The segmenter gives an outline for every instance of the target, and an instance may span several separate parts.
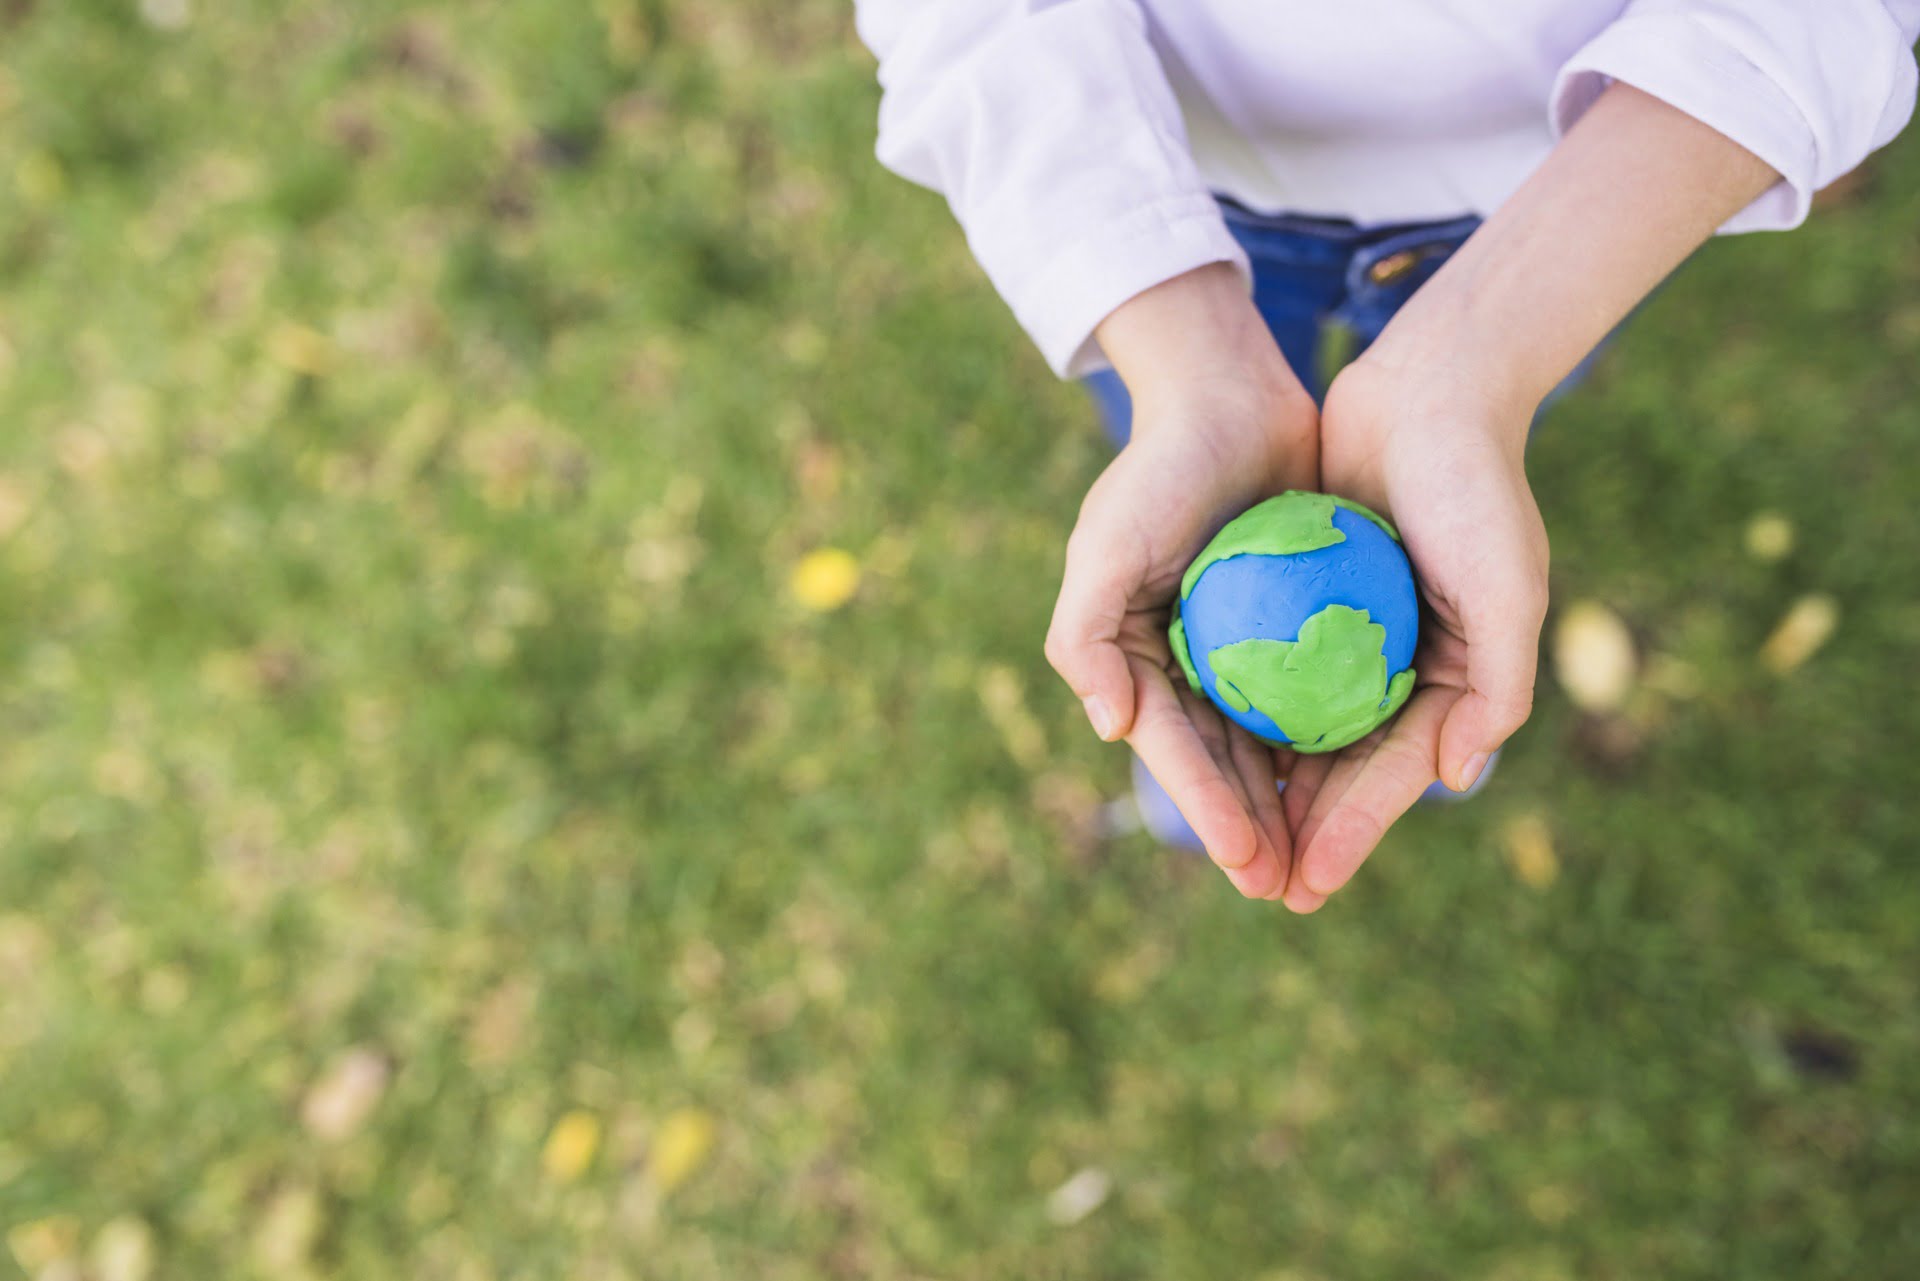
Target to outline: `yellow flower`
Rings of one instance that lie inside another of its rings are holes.
[[[795,599],[805,608],[819,612],[830,612],[846,604],[858,590],[862,568],[853,555],[842,549],[828,547],[810,552],[796,563],[790,578],[790,589]]]
[[[704,1163],[714,1143],[716,1127],[712,1114],[697,1108],[686,1108],[674,1112],[665,1119],[651,1146],[648,1157],[648,1175],[654,1186],[663,1194],[673,1191]]]
[[[561,1183],[572,1182],[582,1174],[592,1162],[600,1143],[601,1125],[595,1116],[583,1110],[573,1110],[563,1115],[550,1132],[542,1154],[542,1164],[548,1176]]]

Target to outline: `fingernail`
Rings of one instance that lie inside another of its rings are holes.
[[[1490,753],[1482,752],[1471,757],[1461,771],[1461,785],[1457,790],[1464,792],[1471,789],[1490,759]]]
[[[1090,722],[1096,733],[1103,740],[1110,740],[1114,729],[1113,714],[1103,699],[1098,696],[1089,696],[1083,700],[1083,706]]]

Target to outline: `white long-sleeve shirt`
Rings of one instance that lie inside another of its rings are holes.
[[[1788,229],[1804,219],[1812,195],[1896,135],[1914,111],[1920,0],[1148,0],[858,0],[858,31],[878,57],[882,96],[877,156],[889,169],[946,195],[980,264],[1057,374],[1076,377],[1106,364],[1092,336],[1097,323],[1134,294],[1201,264],[1245,261],[1210,193],[1225,194],[1254,209],[1350,218],[1364,225],[1490,213],[1542,160],[1555,140],[1611,81],[1625,81],[1691,114],[1768,162],[1783,178],[1722,230]]]

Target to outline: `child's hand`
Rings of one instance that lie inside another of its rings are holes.
[[[1390,825],[1437,775],[1458,790],[1473,781],[1489,753],[1525,720],[1530,708],[1546,597],[1547,543],[1520,461],[1527,431],[1541,398],[1688,252],[1780,178],[1768,164],[1681,110],[1622,82],[1605,90],[1549,157],[1407,304],[1365,354],[1337,378],[1326,399],[1322,432],[1322,488],[1372,505],[1398,523],[1429,611],[1423,623],[1416,692],[1392,723],[1333,758],[1308,757],[1291,773],[1284,806],[1295,836],[1296,872],[1285,901],[1307,911],[1345,883]]]
[[[1171,605],[1189,561],[1227,520],[1260,499],[1288,488],[1316,488],[1317,421],[1313,403],[1295,379],[1230,268],[1218,266],[1186,274],[1128,302],[1101,326],[1101,342],[1129,385],[1134,401],[1132,440],[1091,487],[1067,547],[1065,574],[1045,648],[1050,661],[1083,700],[1102,739],[1126,738],[1168,793],[1236,888],[1250,898],[1276,898],[1288,884],[1292,847],[1274,782],[1293,762],[1226,721],[1204,698],[1191,692],[1170,654],[1167,633]]]
[[[1330,387],[1322,421],[1321,451],[1323,488],[1374,507],[1397,523],[1416,574],[1424,604],[1416,691],[1396,720],[1336,755],[1304,758],[1291,774],[1284,807],[1297,847],[1296,872],[1284,900],[1297,911],[1310,911],[1345,884],[1387,830],[1437,777],[1458,791],[1470,785],[1494,750],[1527,719],[1532,704],[1538,641],[1546,609],[1548,548],[1544,527],[1523,471],[1522,454],[1534,407],[1525,396],[1503,395],[1451,357],[1408,358],[1383,346],[1358,359]]]

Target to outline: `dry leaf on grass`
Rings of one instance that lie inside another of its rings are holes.
[[[57,1214],[16,1224],[5,1233],[8,1248],[23,1272],[32,1275],[58,1262],[71,1258],[77,1246],[80,1232],[80,1222],[76,1216],[65,1214]]]
[[[473,1012],[466,1031],[466,1045],[469,1059],[478,1066],[492,1066],[507,1062],[524,1047],[528,1033],[528,1027],[537,1002],[537,989],[532,981],[520,976],[504,980],[479,1001]]]
[[[1550,827],[1542,815],[1530,813],[1517,816],[1507,821],[1502,830],[1502,839],[1507,862],[1518,879],[1534,890],[1545,890],[1557,880],[1559,865]]]
[[[269,354],[276,363],[297,373],[310,377],[322,377],[333,369],[336,362],[335,346],[330,338],[312,327],[292,322],[284,322],[271,331],[267,340]]]
[[[1760,657],[1763,664],[1777,675],[1786,675],[1801,666],[1829,640],[1837,626],[1839,614],[1836,602],[1827,595],[1813,594],[1801,598],[1794,603],[1761,648]]]
[[[302,1272],[308,1264],[322,1225],[322,1206],[318,1193],[308,1185],[295,1185],[284,1188],[274,1196],[257,1226],[253,1238],[254,1257],[262,1271],[270,1275]]]
[[[560,1183],[574,1182],[591,1164],[600,1144],[601,1126],[597,1117],[583,1110],[573,1110],[563,1115],[550,1132],[542,1153],[542,1166],[549,1177]]]
[[[1080,1222],[1097,1210],[1110,1196],[1112,1189],[1111,1175],[1097,1167],[1086,1167],[1073,1174],[1048,1196],[1047,1214],[1050,1221],[1061,1226],[1069,1226]]]
[[[1000,735],[1009,754],[1022,768],[1035,769],[1045,760],[1047,752],[1044,732],[1029,709],[1019,677],[1011,668],[1000,664],[992,664],[983,669],[977,684],[978,693],[989,720]]]
[[[1611,609],[1595,601],[1579,601],[1564,610],[1554,631],[1553,662],[1557,678],[1574,705],[1587,712],[1610,712],[1623,705],[1632,688],[1637,666],[1634,642],[1624,622]]]
[[[355,1046],[339,1054],[308,1090],[301,1108],[301,1120],[308,1132],[324,1142],[339,1142],[351,1137],[361,1129],[384,1093],[390,1076],[390,1064],[380,1052],[364,1046]]]
[[[815,612],[830,612],[846,604],[858,590],[862,568],[853,555],[842,549],[829,547],[815,550],[802,557],[793,568],[789,584],[791,594],[801,606]]]
[[[650,1147],[647,1169],[650,1184],[661,1193],[669,1193],[686,1181],[707,1160],[716,1136],[716,1124],[712,1115],[703,1109],[685,1108],[670,1114],[662,1123]]]
[[[1776,562],[1791,552],[1795,542],[1795,531],[1793,525],[1783,514],[1768,511],[1755,514],[1745,530],[1745,545],[1749,554],[1762,562]]]
[[[153,1272],[154,1258],[153,1234],[146,1222],[136,1216],[122,1215],[103,1225],[96,1234],[89,1253],[89,1275],[100,1281],[147,1281]]]

